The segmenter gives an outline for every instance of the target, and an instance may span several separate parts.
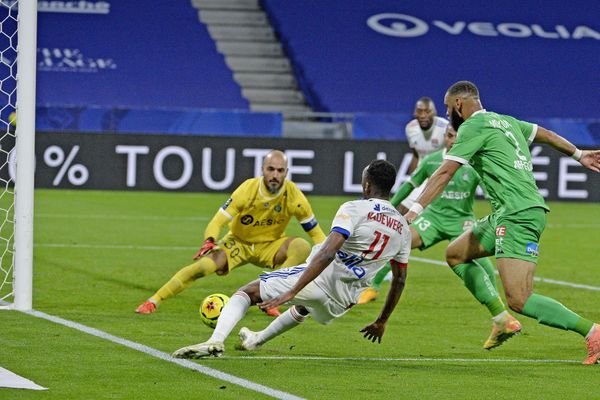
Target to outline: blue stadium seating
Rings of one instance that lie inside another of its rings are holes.
[[[93,2],[40,2],[38,22],[38,61],[37,106],[53,105],[96,106],[144,108],[205,108],[248,109],[248,103],[241,95],[241,91],[204,26],[198,21],[197,12],[188,1],[167,1],[151,0],[142,2],[133,0]]]
[[[312,106],[320,111],[343,112],[412,112],[415,100],[425,94],[435,99],[441,109],[444,92],[453,82],[464,79],[474,81],[480,88],[485,106],[495,111],[512,114],[522,118],[600,118],[598,91],[600,84],[596,55],[600,40],[600,26],[597,19],[597,6],[592,2],[551,0],[543,2],[524,2],[517,0],[498,2],[442,2],[436,1],[402,2],[391,0],[366,1],[362,0],[330,1],[306,0],[290,1],[264,0],[263,3],[293,62],[303,88]]]

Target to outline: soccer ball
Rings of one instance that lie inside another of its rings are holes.
[[[223,294],[216,293],[218,294],[212,294],[206,297],[201,303],[199,311],[200,317],[203,323],[213,329],[216,327],[217,321],[225,304],[229,301],[229,297]]]

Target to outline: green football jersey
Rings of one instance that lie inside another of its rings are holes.
[[[473,204],[476,188],[480,182],[480,178],[476,171],[469,165],[462,165],[445,187],[441,195],[436,198],[427,208],[440,216],[455,217],[474,216],[473,209]],[[418,187],[436,171],[443,161],[446,150],[443,149],[425,156],[411,177],[410,181],[414,187]]]
[[[532,160],[528,145],[534,140],[537,129],[536,125],[508,116],[482,110],[475,113],[463,123],[458,130],[456,142],[444,158],[466,164],[470,163],[479,175],[490,199],[494,213],[498,215],[508,215],[528,208],[537,207],[548,208],[538,190],[532,171]]]

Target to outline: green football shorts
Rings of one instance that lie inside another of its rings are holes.
[[[451,218],[442,216],[428,210],[426,210],[416,218],[411,225],[419,234],[423,243],[419,250],[426,249],[444,240],[452,240],[459,236],[474,224],[475,218],[472,216]]]
[[[491,253],[495,253],[496,258],[514,258],[532,262],[536,264],[539,256],[539,241],[546,224],[546,210],[540,207],[534,207],[508,215],[489,215],[477,221],[473,228],[473,233],[483,247]]]

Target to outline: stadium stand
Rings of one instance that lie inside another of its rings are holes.
[[[134,1],[114,1],[107,4],[108,8],[94,12],[83,10],[79,12],[58,12],[52,9],[54,1],[40,8],[38,35],[38,104],[57,104],[140,107],[180,107],[248,109],[248,102],[241,96],[241,92],[204,25],[198,23],[196,13],[189,3],[180,1],[171,2],[168,7],[143,6]]]
[[[472,1],[457,14],[455,5],[429,1],[410,3],[385,0],[370,2],[351,0],[343,2],[252,0],[194,0],[140,7],[135,0],[74,2],[40,1],[38,53],[38,129],[50,131],[181,133],[226,135],[319,137],[402,140],[403,125],[410,119],[415,99],[425,94],[435,99],[443,115],[441,102],[446,88],[456,80],[467,79],[476,82],[486,97],[486,107],[539,123],[561,132],[578,145],[589,146],[600,142],[597,90],[600,80],[593,57],[600,35],[590,4],[551,0],[543,6],[525,7],[516,0],[490,5]]]
[[[192,4],[199,10],[199,18],[206,25],[211,36],[215,41],[218,49],[225,57],[226,64],[234,71],[234,79],[241,85],[243,96],[249,100],[251,111],[262,111],[310,112],[302,93],[298,88],[289,60],[284,53],[267,17],[257,0],[193,0]]]
[[[580,118],[600,117],[596,91],[589,90],[589,86],[600,87],[600,75],[596,74],[597,64],[590,55],[597,48],[600,35],[591,4],[577,4],[553,0],[536,7],[524,7],[522,2],[514,0],[493,4],[474,2],[463,4],[458,13],[456,4],[427,1],[413,2],[348,0],[343,3],[311,0],[288,2],[265,0],[264,6],[297,70],[302,72],[301,81],[315,110],[335,112],[388,112],[412,110],[415,99],[425,94],[440,100],[446,88],[455,81],[465,78],[476,82],[485,93],[488,107],[503,112],[545,118],[553,117]]]

